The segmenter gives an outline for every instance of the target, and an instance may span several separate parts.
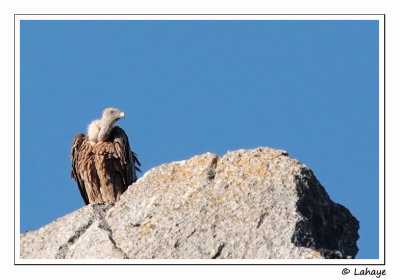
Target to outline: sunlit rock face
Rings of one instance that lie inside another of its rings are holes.
[[[332,201],[310,169],[288,155],[285,151],[266,148],[231,151],[221,157],[211,153],[195,156],[187,160],[165,164],[151,169],[141,178],[129,187],[116,204],[91,204],[63,217],[36,231],[21,234],[21,258],[108,258],[131,259],[143,258],[150,259],[289,259],[354,258],[358,251],[357,245],[359,223],[345,207]]]

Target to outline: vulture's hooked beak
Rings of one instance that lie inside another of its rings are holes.
[[[125,116],[124,112],[120,112],[120,118],[124,118]]]

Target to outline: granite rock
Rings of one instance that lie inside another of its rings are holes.
[[[358,251],[357,245],[359,223],[345,207],[332,201],[325,190],[309,168],[289,156],[285,151],[267,148],[231,151],[221,157],[211,153],[195,156],[187,160],[165,164],[151,169],[141,178],[129,187],[116,204],[90,204],[35,231],[21,234],[20,258],[64,258],[171,259],[179,258],[192,259],[291,259],[354,258]]]

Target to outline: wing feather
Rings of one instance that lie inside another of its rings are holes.
[[[83,141],[84,141],[84,134],[80,133],[75,136],[71,150],[71,159],[72,163],[71,178],[72,178],[77,182],[80,193],[86,205],[89,204],[89,200],[88,195],[85,188],[85,184],[83,179],[80,175],[78,169],[79,151]]]
[[[136,171],[141,172],[140,168],[141,164],[138,159],[136,154],[133,152],[131,150],[128,138],[123,129],[117,126],[114,128],[115,134],[114,143],[119,146],[118,153],[118,157],[123,158],[123,162],[125,166],[125,175],[128,187],[130,185],[137,180]]]

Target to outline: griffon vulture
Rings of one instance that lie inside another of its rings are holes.
[[[108,108],[103,111],[101,120],[94,120],[88,127],[88,135],[86,136],[82,133],[77,134],[74,139],[71,151],[72,169],[71,176],[77,183],[80,192],[85,204],[93,203],[115,203],[131,184],[136,181],[136,170],[140,171],[139,167],[140,163],[135,153],[132,152],[129,145],[128,138],[123,129],[117,126],[113,126],[116,121],[125,116],[123,112],[115,108]]]

